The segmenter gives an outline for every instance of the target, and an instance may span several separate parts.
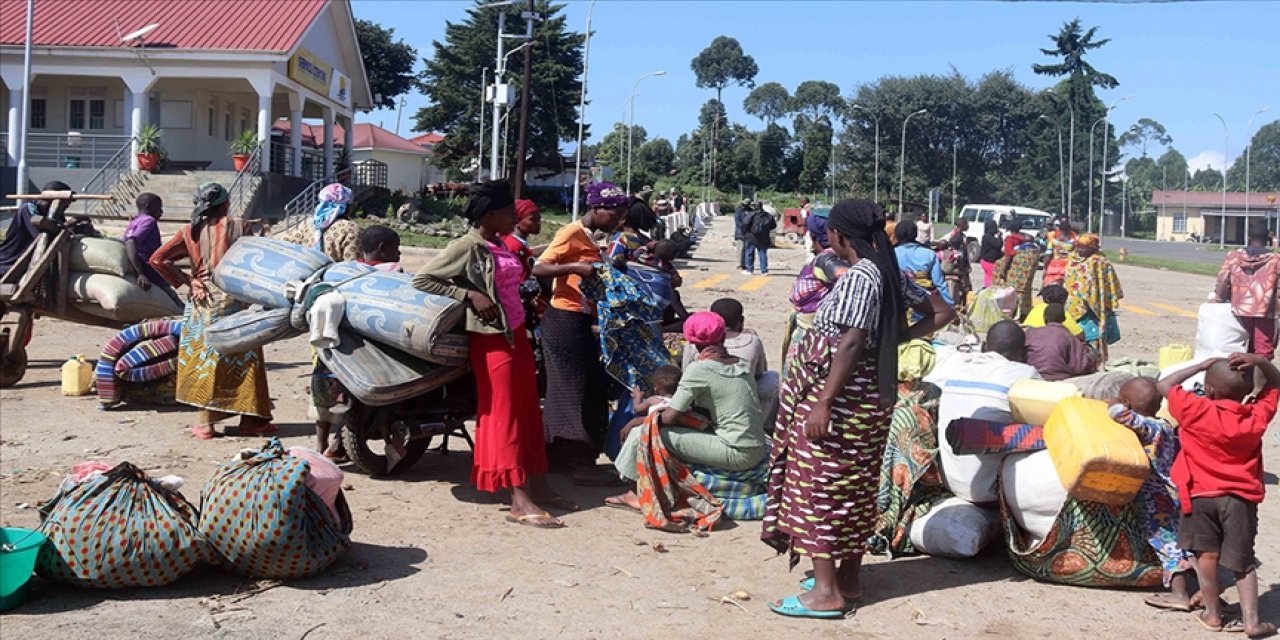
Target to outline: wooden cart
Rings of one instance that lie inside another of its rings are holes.
[[[12,387],[24,377],[28,361],[26,350],[37,317],[51,317],[79,324],[123,329],[128,324],[91,315],[80,311],[70,304],[70,261],[72,233],[70,229],[62,229],[56,232],[41,233],[19,258],[10,269],[0,276],[0,388]],[[35,199],[43,196],[25,196],[24,199]],[[74,200],[83,196],[73,195]]]

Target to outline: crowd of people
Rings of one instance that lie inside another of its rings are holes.
[[[541,529],[566,527],[551,511],[572,512],[579,506],[549,488],[547,473],[565,472],[575,485],[620,488],[604,504],[641,514],[649,526],[678,531],[710,529],[731,500],[744,500],[733,517],[762,520],[761,540],[796,565],[804,558],[813,566],[798,595],[769,602],[781,616],[842,618],[867,595],[859,568],[871,545],[900,545],[913,494],[953,495],[975,504],[996,502],[995,477],[940,441],[938,426],[973,417],[1010,416],[1009,390],[1020,380],[1060,381],[1090,375],[1107,363],[1107,346],[1119,339],[1120,282],[1096,235],[1077,233],[1064,221],[1041,242],[1011,221],[1004,230],[988,222],[978,247],[983,283],[973,286],[965,220],[938,238],[928,220],[896,220],[870,200],[846,200],[818,211],[802,203],[811,255],[793,283],[780,372],[770,370],[763,342],[748,326],[742,303],[729,297],[691,314],[679,298],[678,243],[655,237],[660,218],[645,198],[603,181],[586,188],[586,213],[560,228],[546,247],[530,246],[543,225],[537,205],[514,197],[506,181],[473,184],[462,214],[472,226],[412,276],[413,287],[463,304],[477,399],[471,483],[481,492],[510,492],[509,522]],[[1276,627],[1260,620],[1254,542],[1262,490],[1260,440],[1280,401],[1280,371],[1272,364],[1280,257],[1266,249],[1266,229],[1250,229],[1249,245],[1227,256],[1214,292],[1248,331],[1251,352],[1209,359],[1162,380],[1134,377],[1111,399],[1110,416],[1135,432],[1149,454],[1153,472],[1141,491],[1148,535],[1170,592],[1145,598],[1152,607],[1192,611],[1205,628],[1268,636]],[[223,355],[206,344],[205,329],[244,306],[217,287],[211,274],[238,238],[265,230],[231,216],[225,187],[200,184],[190,222],[163,244],[156,224],[164,205],[154,194],[142,194],[124,240],[140,286],[189,289],[178,355],[176,400],[199,409],[193,437],[216,438],[216,422],[238,415],[241,436],[274,432],[262,350]],[[312,221],[282,236],[340,261],[357,261],[385,271],[400,271],[399,236],[384,225],[360,229],[350,216],[351,191],[336,183],[323,190]],[[318,360],[310,380],[319,452],[336,463],[347,457],[332,432],[350,398]],[[744,201],[731,220],[743,272],[768,274],[767,255],[776,222],[758,203]],[[31,236],[66,225],[59,204],[25,207],[16,223]],[[982,334],[978,349],[950,349],[935,359],[930,341],[944,333]],[[1004,318],[976,331],[966,313],[985,299],[1002,301]],[[1237,612],[1219,602],[1218,565],[1233,572],[1241,601]],[[923,451],[926,464],[905,481],[881,465],[893,464],[895,452],[910,457]],[[639,286],[651,271],[664,277],[666,295]],[[1184,391],[1183,382],[1204,373],[1203,394]],[[8,237],[0,255],[14,254],[23,235]],[[613,441],[613,468],[596,465]],[[545,364],[545,391],[539,386],[538,349]],[[685,206],[676,192],[660,208]],[[1158,412],[1164,399],[1177,430]],[[1254,389],[1255,370],[1266,380],[1260,391]],[[1035,275],[1044,269],[1036,303]]]

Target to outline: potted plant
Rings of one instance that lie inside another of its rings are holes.
[[[153,124],[146,124],[135,136],[135,140],[138,146],[137,158],[140,169],[147,171],[154,171],[158,166],[160,158],[164,151],[159,141],[163,135],[163,131]]]
[[[238,172],[243,170],[253,152],[258,148],[259,143],[256,132],[249,130],[244,130],[230,143],[230,149],[232,156],[234,169]]]

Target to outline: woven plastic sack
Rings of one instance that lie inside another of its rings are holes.
[[[147,474],[128,462],[122,462],[108,472],[80,483],[64,482],[57,495],[40,506],[42,529],[49,541],[39,552],[36,569],[43,577],[83,587],[100,588],[123,588],[167,585],[189,573],[203,560],[209,557],[208,550],[197,528],[198,512],[179,492],[169,490],[148,478]]]
[[[982,289],[973,299],[968,315],[968,319],[975,333],[981,336],[985,336],[991,326],[1001,321],[1010,319],[1012,312],[1006,310],[1012,289],[993,288]]]
[[[261,450],[247,459],[237,459],[220,466],[202,490],[200,530],[230,571],[253,578],[290,579],[313,575],[327,568],[350,543],[351,517],[342,493],[338,494],[335,505],[340,517],[336,519],[319,495],[304,485],[309,463],[300,458],[290,456],[277,438],[271,438]]]

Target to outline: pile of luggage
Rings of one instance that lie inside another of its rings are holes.
[[[69,295],[72,306],[78,310],[96,317],[127,323],[133,323],[152,318],[181,315],[183,310],[177,301],[159,287],[153,286],[147,289],[140,287],[127,256],[124,243],[116,239],[75,236],[71,243],[70,258]]]

